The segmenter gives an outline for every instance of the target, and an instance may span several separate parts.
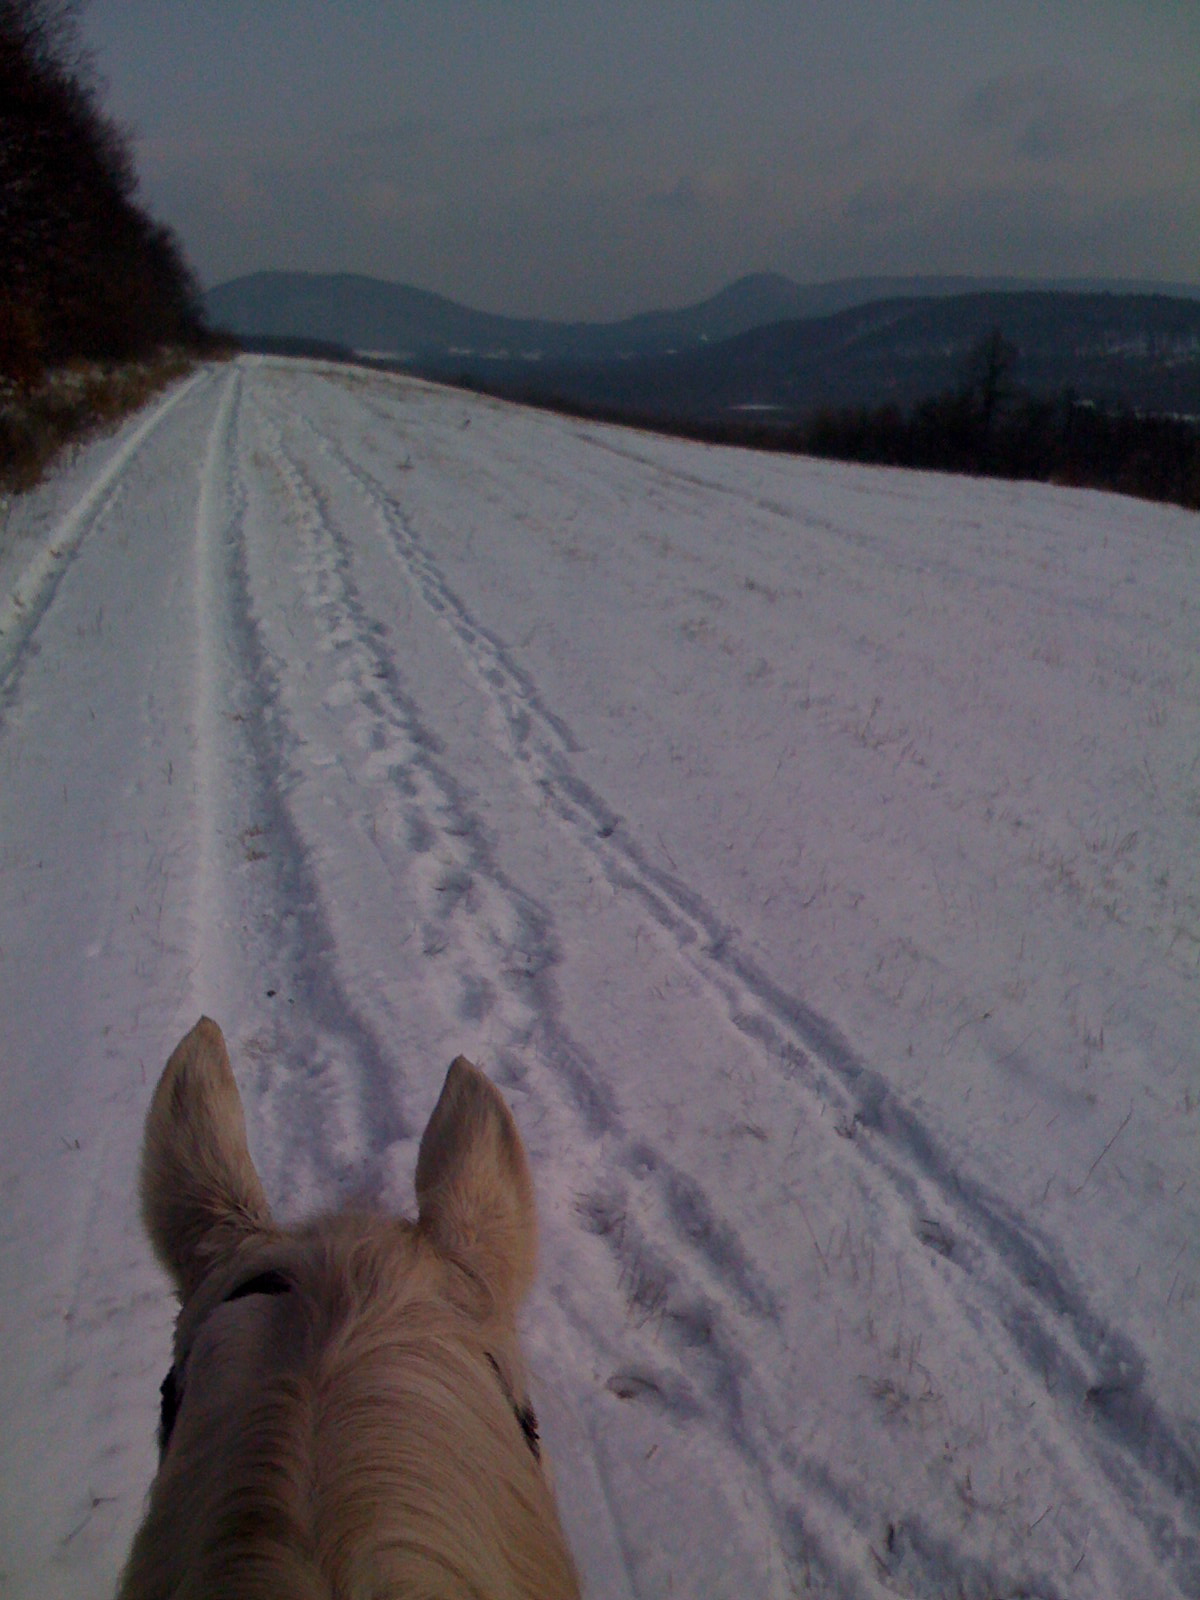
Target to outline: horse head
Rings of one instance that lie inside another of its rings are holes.
[[[421,1141],[416,1168],[417,1221],[349,1209],[294,1228],[276,1225],[248,1149],[242,1105],[220,1028],[204,1017],[174,1050],[155,1092],[146,1122],[141,1180],[143,1216],[153,1248],[172,1278],[181,1301],[171,1372],[163,1386],[160,1465],[119,1592],[123,1600],[219,1596],[223,1600],[577,1595],[577,1581],[545,1475],[514,1319],[535,1272],[536,1225],[529,1163],[512,1115],[492,1083],[462,1056],[453,1063]]]

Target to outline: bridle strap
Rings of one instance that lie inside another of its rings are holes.
[[[531,1403],[519,1404],[516,1399],[496,1360],[490,1352],[486,1352],[487,1359],[495,1374],[518,1423],[526,1442],[536,1461],[541,1460],[540,1434],[536,1413]]]

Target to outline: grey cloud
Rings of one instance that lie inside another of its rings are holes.
[[[876,117],[872,116],[857,121],[835,145],[835,154],[851,157],[876,153],[883,145],[883,135],[880,120]]]
[[[914,180],[900,182],[879,180],[871,180],[859,185],[844,203],[843,214],[848,221],[869,228],[890,227],[897,223],[906,223],[924,207],[930,203],[930,192],[924,184]]]
[[[1031,163],[1045,163],[1152,136],[1160,129],[1168,107],[1145,92],[1106,102],[1064,73],[1045,69],[1009,74],[983,82],[959,103],[957,122],[968,133],[1000,140],[1009,153]]]
[[[1048,161],[1066,156],[1079,140],[1078,126],[1072,127],[1070,120],[1059,107],[1048,107],[1040,113],[1031,117],[1017,138],[1015,148],[1018,154],[1032,161]]]
[[[438,131],[438,125],[430,119],[421,117],[399,118],[365,128],[351,135],[348,141],[350,149],[391,151],[411,148],[424,142]]]
[[[1031,162],[1046,162],[1062,158],[1097,135],[1097,108],[1085,106],[1079,93],[1058,74],[1045,70],[1029,73],[1011,74],[988,80],[967,96],[960,107],[959,122],[970,134],[1003,136],[1012,153]]]
[[[645,200],[646,208],[652,212],[676,218],[695,214],[701,209],[703,202],[700,188],[691,178],[683,177],[669,190],[653,193]]]
[[[547,147],[597,135],[611,137],[624,132],[629,124],[629,119],[611,111],[602,111],[587,114],[550,116],[519,121],[478,135],[478,143],[494,153],[508,151],[522,146]]]
[[[981,260],[995,273],[1035,276],[1141,276],[1140,240],[1154,237],[1180,280],[1194,276],[1184,263],[1200,258],[1200,220],[1183,205],[1184,185],[1169,185],[1141,195],[1095,200],[1062,184],[967,183],[949,190],[927,183],[863,185],[847,205],[811,215],[782,240],[791,255],[811,261],[814,271],[836,276],[879,270],[884,251],[889,272],[978,272]]]
[[[959,122],[966,131],[987,133],[999,130],[1009,130],[1032,111],[1036,114],[1059,89],[1050,72],[1044,71],[1008,74],[985,81],[968,94],[960,104]]]

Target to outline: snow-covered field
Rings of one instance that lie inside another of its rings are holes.
[[[532,1152],[543,1227],[542,1269],[525,1328],[565,1522],[592,1596],[1198,1596],[1200,1591],[1200,518],[1109,496],[742,455],[536,414],[399,379],[248,360],[192,378],[7,511],[0,571],[0,1596],[87,1597],[110,1593],[155,1464],[154,1432],[173,1309],[138,1227],[134,1189],[142,1115],[168,1050],[202,1010],[227,1030],[267,1191],[286,1216],[366,1191],[407,1206],[417,1139],[453,1054],[477,1058],[505,1090]]]

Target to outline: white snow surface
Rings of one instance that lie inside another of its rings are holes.
[[[452,1056],[468,1053],[503,1087],[528,1144],[540,1198],[541,1270],[523,1325],[564,1521],[591,1596],[1169,1597],[1200,1591],[1200,518],[1118,497],[737,453],[526,411],[394,376],[250,358],[202,371],[6,509],[0,577],[0,1596],[109,1595],[145,1502],[174,1305],[138,1225],[135,1188],[142,1117],[166,1054],[202,1011],[226,1030],[267,1192],[288,1219],[365,1194],[408,1209],[417,1141]]]

